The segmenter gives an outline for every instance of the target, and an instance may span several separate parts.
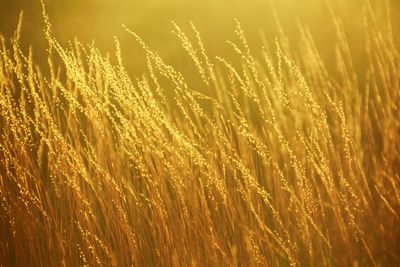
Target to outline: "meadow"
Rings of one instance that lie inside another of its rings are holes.
[[[151,0],[146,14],[161,16],[153,29],[145,18],[145,26],[125,13],[113,21],[108,17],[94,21],[92,27],[78,29],[81,23],[61,26],[57,21],[54,1],[43,1],[34,9],[12,15],[16,25],[1,25],[0,50],[0,266],[399,266],[400,261],[400,72],[399,5],[394,1],[304,1],[304,7],[296,0],[274,1],[257,1],[245,3],[236,0],[224,14],[224,2],[187,5],[177,0],[170,6],[157,0]],[[89,29],[103,32],[107,41],[90,41]],[[25,25],[26,16],[31,19],[31,12],[38,13],[35,24]],[[115,15],[122,10],[105,5],[103,11]],[[120,8],[129,9],[133,2],[121,0]],[[188,8],[188,18],[182,15],[177,7]],[[209,22],[203,15],[210,11]]]

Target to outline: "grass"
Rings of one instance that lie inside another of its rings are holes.
[[[115,55],[104,55],[92,44],[82,44],[76,40],[64,46],[54,38],[48,16],[44,13],[46,39],[48,43],[48,66],[40,66],[34,63],[32,49],[24,52],[20,45],[21,21],[11,41],[1,37],[0,46],[0,265],[7,266],[335,266],[391,266],[400,264],[400,106],[400,53],[389,23],[380,23],[369,5],[364,8],[365,29],[363,54],[366,63],[363,69],[355,67],[345,31],[338,16],[331,15],[337,34],[332,50],[336,59],[328,65],[322,58],[307,28],[298,24],[299,39],[295,48],[283,33],[272,42],[265,40],[260,54],[250,49],[240,23],[236,21],[237,40],[227,43],[238,56],[234,59],[209,56],[197,29],[191,24],[191,31],[186,33],[173,23],[173,30],[193,63],[182,68],[195,78],[186,78],[183,71],[167,63],[126,25],[125,30],[142,46],[146,59],[144,74],[133,76],[125,69],[119,41],[115,38]]]

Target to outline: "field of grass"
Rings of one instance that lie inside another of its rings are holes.
[[[232,18],[231,35],[221,31],[221,36],[231,36],[230,41],[210,46],[221,27],[199,29],[189,21],[169,24],[170,38],[179,40],[175,48],[167,41],[168,61],[128,23],[121,26],[124,41],[111,35],[112,48],[99,49],[95,42],[61,41],[44,4],[40,13],[45,51],[36,53],[24,36],[24,20],[22,12],[14,34],[0,36],[0,266],[400,266],[400,42],[396,34],[398,6],[387,0],[386,5],[359,1],[309,1],[320,5],[325,16],[318,32],[301,19],[289,29],[283,21],[285,16],[273,9],[264,11],[274,23],[274,36],[257,32],[250,24]],[[359,5],[352,29],[350,17],[338,11],[346,5]],[[125,50],[129,38],[139,49]]]

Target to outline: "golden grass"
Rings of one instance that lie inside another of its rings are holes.
[[[191,60],[199,82],[190,83],[180,71],[167,63],[126,26],[126,31],[142,45],[147,61],[147,72],[139,77],[130,76],[124,67],[119,41],[115,39],[115,56],[104,55],[93,45],[85,45],[76,41],[65,47],[52,37],[51,26],[44,11],[48,47],[48,66],[39,68],[32,59],[32,51],[25,53],[20,47],[20,25],[10,43],[1,36],[0,47],[0,266],[264,266],[392,266],[400,264],[400,106],[400,63],[399,44],[394,40],[389,23],[380,25],[368,5],[364,8],[365,28],[365,69],[355,69],[341,20],[333,16],[337,38],[331,49],[336,55],[334,66],[326,66],[306,27],[299,26],[300,41],[294,49],[283,34],[273,42],[266,42],[260,55],[250,50],[240,23],[236,22],[237,41],[229,43],[240,62],[208,55],[199,33],[192,24],[190,35],[173,23],[174,31]]]

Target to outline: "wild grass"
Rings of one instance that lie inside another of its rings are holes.
[[[48,66],[39,66],[34,62],[32,50],[23,51],[20,44],[20,25],[11,41],[1,37],[0,44],[0,266],[334,266],[392,266],[400,264],[400,97],[400,53],[389,23],[381,25],[368,5],[363,9],[365,21],[364,47],[365,69],[356,69],[342,23],[338,17],[332,16],[337,38],[331,49],[337,59],[327,67],[306,27],[298,25],[299,40],[295,49],[283,34],[271,42],[265,41],[261,54],[250,49],[240,23],[236,21],[237,40],[227,43],[238,56],[235,60],[209,56],[197,29],[191,24],[191,31],[186,33],[173,23],[174,33],[193,62],[188,68],[198,77],[198,82],[189,82],[179,69],[168,64],[126,25],[127,32],[143,47],[147,68],[143,75],[133,76],[125,69],[118,39],[115,39],[115,56],[104,55],[94,46],[75,41],[63,46],[53,37],[49,20],[44,11],[46,38],[48,42]]]

